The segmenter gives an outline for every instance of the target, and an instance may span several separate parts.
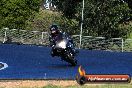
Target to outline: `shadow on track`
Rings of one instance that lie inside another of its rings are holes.
[[[52,69],[65,69],[78,67],[80,65],[74,66],[73,66],[69,64],[54,64],[50,66],[47,66],[47,68]]]

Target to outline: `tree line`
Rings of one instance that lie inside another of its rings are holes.
[[[85,1],[84,15],[84,19],[83,21],[81,20],[82,0],[51,0],[52,4],[53,4],[57,7],[55,11],[48,11],[41,8],[42,4],[43,4],[43,0],[0,0],[0,28],[7,27],[9,28],[33,30],[48,31],[49,25],[55,22],[59,25],[60,25],[61,29],[72,34],[79,34],[80,32],[80,26],[81,22],[83,22],[83,35],[99,36],[103,36],[108,38],[115,37],[119,37],[128,38],[132,31],[132,21],[131,23],[132,17],[132,4],[131,6],[132,1],[128,0],[84,0]]]
[[[124,37],[124,38],[128,37],[131,33],[132,29],[132,25],[130,23],[132,19],[132,1],[128,0],[84,0],[85,4],[84,7],[84,13],[83,30],[83,35],[101,36],[108,37],[106,38],[117,37]],[[53,0],[54,4],[57,5],[58,9],[63,12],[63,15],[70,19],[75,19],[80,23],[82,22],[81,17],[82,2],[83,0]]]

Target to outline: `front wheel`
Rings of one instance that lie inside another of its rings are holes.
[[[71,61],[72,66],[76,66],[77,64],[77,60],[72,60],[74,61]]]
[[[69,63],[71,63],[72,66],[76,66],[77,65],[77,61],[73,55],[74,54],[69,53],[68,55]]]

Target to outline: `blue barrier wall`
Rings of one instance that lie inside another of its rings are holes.
[[[80,50],[78,51],[80,52],[79,54],[76,58],[78,59],[78,64],[76,67],[72,67],[71,65],[66,62],[60,60],[60,58],[56,57],[54,58],[50,56],[50,48],[42,46],[24,45],[15,45],[5,44],[1,44],[0,47],[0,63],[5,63],[9,66],[4,69],[0,69],[0,79],[74,79],[78,72],[78,68],[81,64],[85,70],[87,74],[128,74],[132,75],[132,53],[124,52],[125,53],[119,52],[100,51]]]

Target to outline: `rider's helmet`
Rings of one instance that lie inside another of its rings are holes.
[[[58,26],[56,24],[52,24],[54,25],[51,25],[50,29],[52,37],[53,36],[54,36],[58,34],[59,32]]]

